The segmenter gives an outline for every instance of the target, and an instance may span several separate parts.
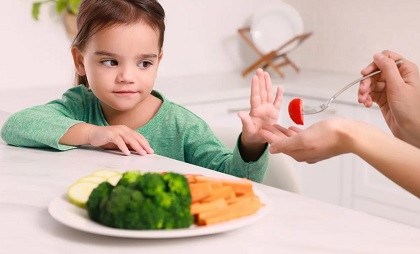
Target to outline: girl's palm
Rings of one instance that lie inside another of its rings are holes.
[[[243,138],[249,143],[262,143],[264,142],[258,134],[261,129],[263,124],[273,124],[277,123],[282,100],[282,90],[278,86],[275,97],[272,90],[272,83],[269,74],[259,69],[252,80],[251,95],[250,100],[251,108],[249,114],[245,112],[241,112],[238,114],[241,119],[243,125],[242,132]]]

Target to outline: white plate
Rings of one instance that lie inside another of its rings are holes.
[[[259,10],[253,15],[250,28],[251,37],[258,50],[265,54],[277,49],[295,36],[303,33],[303,22],[301,17],[297,11],[290,5],[283,3],[279,3],[273,6],[268,6]],[[291,44],[281,51],[286,52],[297,45]]]
[[[118,229],[104,226],[93,221],[88,218],[87,211],[72,204],[68,201],[66,195],[63,195],[56,198],[50,203],[48,210],[51,216],[58,221],[67,226],[75,229],[95,234],[118,237],[133,238],[147,238],[151,239],[164,238],[180,238],[214,234],[229,231],[243,227],[255,222],[262,218],[267,214],[269,207],[268,199],[265,195],[258,191],[254,190],[259,197],[261,201],[265,206],[260,208],[255,214],[230,221],[222,223],[206,226],[196,226],[194,225],[186,229],[162,230],[130,230]]]

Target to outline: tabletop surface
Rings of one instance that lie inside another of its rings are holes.
[[[116,152],[106,151],[87,147],[64,152],[8,146],[0,139],[0,229],[1,243],[0,248],[2,253],[150,253],[247,253],[404,253],[420,253],[420,233],[419,229],[348,209],[324,203],[271,187],[255,183],[254,188],[268,197],[270,208],[266,216],[252,224],[232,231],[210,235],[171,239],[139,239],[112,237],[88,233],[67,227],[54,219],[48,212],[48,207],[52,200],[65,194],[67,187],[80,178],[100,169],[114,169],[122,172],[128,170],[137,169],[145,171],[173,171],[181,173],[198,173],[211,176],[224,176],[217,172],[156,155],[140,156],[136,155],[124,156]],[[0,112],[0,126],[6,116]]]

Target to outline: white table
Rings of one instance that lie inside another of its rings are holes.
[[[420,230],[376,217],[302,197],[288,192],[255,183],[255,188],[263,193],[269,198],[271,207],[267,216],[255,223],[243,228],[220,234],[188,238],[157,240],[116,238],[87,233],[64,226],[49,215],[47,207],[54,198],[65,193],[68,186],[81,177],[101,168],[116,169],[122,171],[133,169],[175,171],[183,173],[199,173],[216,176],[220,173],[155,155],[142,157],[134,155],[124,156],[115,153],[89,148],[83,148],[65,152],[12,147],[0,140],[0,253],[99,253],[195,253],[312,253],[420,253]],[[5,115],[0,113],[0,124]]]

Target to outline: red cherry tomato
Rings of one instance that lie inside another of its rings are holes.
[[[294,99],[290,101],[288,108],[289,115],[292,120],[297,124],[302,125],[304,124],[303,120],[302,109],[303,111],[303,106],[302,99],[298,98],[294,98]]]

